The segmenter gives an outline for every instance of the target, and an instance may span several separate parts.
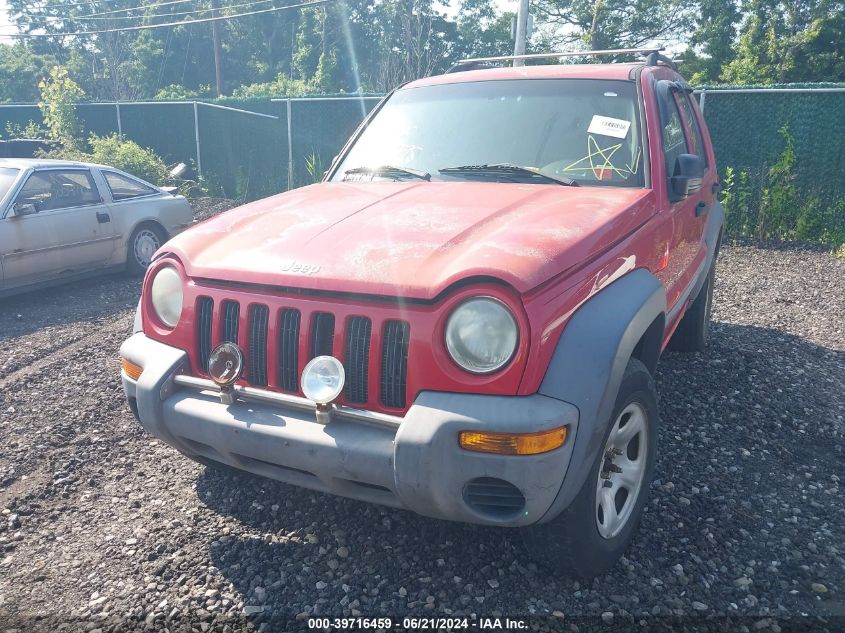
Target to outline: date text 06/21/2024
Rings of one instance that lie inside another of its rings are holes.
[[[529,625],[525,619],[515,618],[483,617],[476,619],[464,618],[420,617],[405,617],[400,620],[387,617],[367,617],[359,616],[348,618],[308,618],[308,625],[309,629],[328,630],[357,630],[368,629],[379,630],[400,629],[413,631],[424,630],[465,630],[469,629],[490,630],[520,630],[527,629]]]

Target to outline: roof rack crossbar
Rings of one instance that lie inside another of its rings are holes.
[[[595,50],[562,52],[552,53],[541,53],[517,55],[511,55],[465,59],[457,62],[457,65],[492,62],[535,59],[592,56],[629,54],[656,55],[667,60],[663,55],[659,55],[659,52],[664,50],[664,47],[652,47],[648,48],[638,48]]]

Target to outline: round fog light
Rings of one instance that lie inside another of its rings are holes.
[[[341,394],[345,381],[345,372],[343,366],[339,360],[331,356],[318,356],[311,360],[306,366],[302,374],[301,387],[303,392],[306,397],[319,405],[331,403]]]
[[[233,385],[241,376],[243,369],[243,355],[238,346],[230,342],[224,342],[215,348],[211,353],[209,357],[208,368],[208,373],[212,380],[218,385],[222,387],[227,387]]]

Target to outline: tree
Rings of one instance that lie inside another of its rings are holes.
[[[498,13],[494,4],[487,0],[462,0],[458,14],[457,25],[458,42],[456,51],[459,58],[488,57],[508,54],[512,51],[513,45],[511,37],[511,22],[515,14],[511,12]]]
[[[55,58],[49,55],[42,55],[34,53],[29,47],[21,44],[10,46],[0,46],[0,101],[7,102],[35,102],[39,99],[38,83],[49,74],[49,68],[56,64]]]
[[[533,5],[539,17],[548,27],[547,38],[551,45],[559,47],[571,47],[575,45],[592,50],[640,47],[658,40],[679,39],[692,23],[695,5],[684,0],[536,0]]]
[[[747,16],[740,32],[735,58],[723,67],[721,78],[727,82],[741,84],[764,84],[794,82],[831,81],[845,81],[845,2],[830,0],[799,0],[787,3],[776,0],[751,0],[746,8]]]
[[[740,12],[734,0],[701,0],[695,28],[690,39],[691,46],[683,54],[684,65],[683,70],[693,85],[718,82],[723,67],[734,59],[735,55],[734,45],[737,25],[740,19]]]
[[[78,121],[76,115],[76,105],[84,95],[83,91],[68,75],[67,70],[59,66],[54,66],[50,71],[48,79],[44,79],[38,84],[41,95],[41,99],[38,104],[42,112],[42,116],[50,137],[61,142],[67,147],[72,148],[78,146],[80,134]]]

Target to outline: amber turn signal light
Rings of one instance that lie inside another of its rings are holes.
[[[533,455],[545,453],[560,447],[565,443],[568,428],[564,426],[546,431],[533,433],[510,433],[462,431],[459,436],[459,444],[463,449],[476,452],[490,453],[508,455]]]
[[[124,358],[121,358],[121,366],[124,373],[132,380],[137,381],[140,377],[143,371],[143,368],[135,364]]]

